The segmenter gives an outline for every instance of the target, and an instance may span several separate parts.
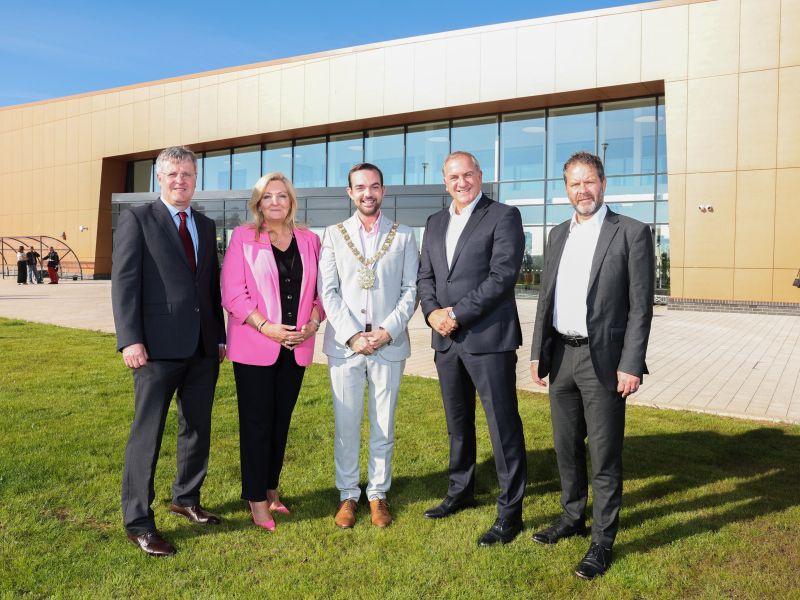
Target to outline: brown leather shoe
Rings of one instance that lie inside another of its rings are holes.
[[[185,517],[195,524],[210,524],[215,525],[221,523],[221,518],[218,516],[204,509],[199,505],[183,507],[171,504],[170,509],[171,512]]]
[[[128,533],[127,536],[129,540],[147,554],[156,557],[165,557],[175,555],[176,551],[175,547],[161,537],[157,531],[151,531],[139,535]]]
[[[355,524],[356,520],[357,503],[353,499],[348,499],[341,502],[335,516],[335,523],[338,528],[353,528]]]
[[[392,519],[386,499],[376,499],[370,501],[371,519],[373,524],[380,528],[388,527],[392,523]]]

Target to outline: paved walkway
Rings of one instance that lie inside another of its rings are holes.
[[[656,307],[648,353],[648,365],[652,375],[646,377],[640,391],[628,400],[630,404],[688,410],[755,419],[800,423],[800,317],[794,316],[668,311],[663,307]],[[114,331],[110,302],[110,281],[63,281],[58,285],[16,285],[15,279],[0,279],[0,316],[110,332]],[[436,378],[429,332],[418,310],[410,325],[413,353],[407,364],[406,373]],[[530,342],[536,305],[536,300],[520,300],[518,304],[526,346]],[[528,348],[524,347],[519,351],[518,386],[523,389],[542,391],[532,383],[528,367]],[[325,362],[318,342],[315,362]]]

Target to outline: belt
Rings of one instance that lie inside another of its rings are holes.
[[[588,345],[589,341],[588,337],[569,336],[563,334],[559,334],[561,338],[565,344],[574,347],[579,347],[583,345]]]

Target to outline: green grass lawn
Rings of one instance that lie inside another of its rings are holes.
[[[173,404],[158,467],[154,508],[159,529],[180,549],[176,558],[158,560],[146,556],[126,540],[121,524],[119,494],[124,448],[132,415],[132,379],[115,350],[115,338],[109,335],[0,318],[0,596],[64,597],[485,598],[595,597],[606,598],[800,598],[800,428],[630,406],[625,447],[625,494],[613,568],[600,580],[584,583],[571,573],[588,546],[588,538],[573,538],[550,548],[535,544],[529,536],[559,514],[559,489],[546,396],[521,392],[520,403],[528,450],[529,480],[524,508],[525,532],[506,547],[479,549],[475,540],[494,521],[497,489],[485,420],[479,410],[478,507],[442,521],[425,520],[422,511],[438,502],[446,492],[447,436],[437,381],[405,377],[398,407],[393,487],[389,498],[396,522],[384,531],[371,526],[368,508],[362,503],[354,530],[338,531],[332,519],[337,504],[332,453],[333,418],[325,367],[316,364],[309,369],[293,420],[281,488],[292,516],[277,516],[278,530],[272,535],[254,526],[240,494],[236,400],[230,363],[223,366],[217,390],[209,474],[203,489],[203,504],[225,518],[220,527],[200,528],[168,513],[175,449],[176,417]]]

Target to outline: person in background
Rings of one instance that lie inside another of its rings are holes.
[[[32,246],[31,246],[26,254],[28,275],[28,283],[41,283],[41,279],[39,275],[37,267],[40,255],[36,252]]]
[[[24,246],[19,246],[17,254],[17,266],[18,270],[17,275],[17,281],[18,285],[26,285],[27,262],[27,258],[24,250]]]
[[[60,262],[59,256],[52,245],[46,257],[47,264],[48,276],[50,280],[50,284],[58,284],[58,270]]]

